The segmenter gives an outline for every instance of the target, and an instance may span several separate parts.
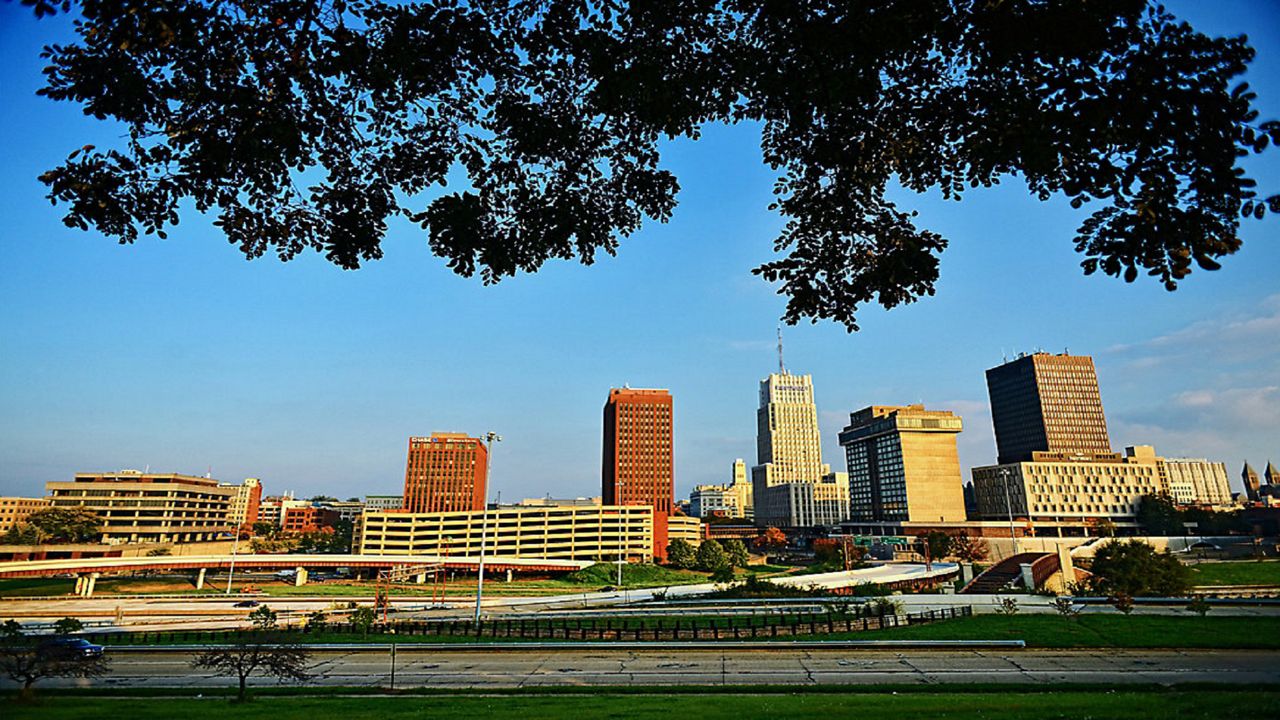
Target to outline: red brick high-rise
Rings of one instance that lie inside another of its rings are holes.
[[[654,556],[665,560],[667,547],[667,519],[674,507],[673,410],[672,396],[665,389],[611,389],[604,411],[604,429],[602,475],[602,500],[605,505],[648,505],[654,508]]]
[[[411,512],[482,511],[486,504],[487,450],[482,440],[459,433],[434,433],[429,437],[410,437],[402,509]]]

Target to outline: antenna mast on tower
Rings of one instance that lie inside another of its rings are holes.
[[[781,327],[780,324],[777,328],[777,345],[779,374],[782,375],[786,374],[783,356],[783,344]]]

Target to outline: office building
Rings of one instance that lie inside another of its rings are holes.
[[[1020,357],[985,372],[1000,465],[1030,460],[1032,452],[1071,453],[1111,453],[1111,448],[1092,357],[1038,352]]]
[[[905,406],[872,406],[851,414],[849,424],[839,435],[840,444],[845,448],[849,482],[850,515],[854,521],[956,522],[965,521],[964,489],[955,440],[962,429],[962,419],[948,411],[932,411],[916,404]]]
[[[292,508],[310,507],[310,501],[296,499],[292,491],[288,491],[281,495],[262,497],[258,507],[258,522],[265,522],[278,527],[282,526],[284,515],[286,511]]]
[[[757,464],[752,467],[752,497],[754,521],[758,526],[798,527],[835,524],[847,518],[848,492],[844,473],[832,472],[829,465],[822,462],[820,437],[812,378],[808,375],[792,375],[780,367],[780,373],[771,374],[760,382],[757,416]],[[796,484],[823,487],[789,487]]]
[[[752,483],[748,480],[745,462],[740,458],[733,463],[731,482],[725,485],[715,485],[711,484],[695,486],[690,495],[690,514],[698,518],[714,517],[745,518],[751,520],[754,516]]]
[[[629,506],[640,505],[652,507],[657,558],[665,558],[668,535],[667,520],[674,509],[673,401],[669,391],[661,389],[611,389],[603,411],[602,500],[605,506]]]
[[[314,505],[308,505],[299,507],[291,507],[284,509],[280,528],[286,533],[306,533],[335,528],[341,519],[340,514],[335,510]]]
[[[1126,448],[1125,453],[1061,453],[1035,452],[1030,461],[974,468],[972,472],[975,498],[981,518],[987,520],[1014,518],[1017,524],[1060,528],[1066,525],[1083,526],[1105,519],[1119,526],[1133,527],[1140,498],[1144,495],[1169,494],[1169,485],[1164,462],[1149,445]]]
[[[0,497],[0,533],[4,533],[13,527],[22,523],[33,513],[49,507],[49,501],[44,498]]]
[[[760,382],[757,416],[757,465],[752,468],[752,477],[758,491],[763,487],[771,487],[789,482],[814,482],[831,471],[829,465],[822,463],[820,435],[817,420],[817,412],[811,375],[771,374]]]
[[[52,507],[83,507],[98,514],[103,520],[103,542],[109,544],[152,542],[169,543],[186,543],[216,540],[230,533],[234,526],[230,517],[231,506],[237,491],[208,478],[175,474],[151,474],[129,469],[114,473],[78,473],[71,482],[47,482],[46,489]]]
[[[313,503],[316,507],[335,512],[340,520],[345,521],[354,522],[365,509],[365,503],[358,501],[345,501],[328,500],[324,501],[317,501]]]
[[[237,527],[249,526],[258,521],[259,512],[262,496],[262,488],[259,478],[246,478],[243,483],[237,485],[229,483],[219,483],[220,487],[232,489],[237,493],[233,498],[230,513],[231,522]]]
[[[434,433],[429,437],[410,437],[404,488],[403,509],[413,513],[483,510],[486,505],[487,449],[483,441],[460,433]]]
[[[1168,458],[1164,461],[1169,483],[1169,492],[1175,502],[1185,504],[1220,506],[1230,505],[1232,501],[1225,464],[1201,459]]]
[[[364,503],[366,508],[370,510],[396,510],[401,509],[403,502],[403,495],[366,495]]]
[[[763,494],[763,499],[756,502],[756,514],[755,521],[757,525],[793,528],[828,527],[836,525],[849,518],[849,494],[848,475],[843,472],[829,472],[815,482],[787,482],[767,488]]]

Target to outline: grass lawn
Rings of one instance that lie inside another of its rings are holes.
[[[1199,585],[1280,585],[1280,561],[1254,561],[1211,562],[1192,565],[1192,584]]]
[[[716,693],[681,695],[677,698],[661,694],[612,694],[605,691],[590,694],[470,695],[383,697],[259,697],[251,703],[233,704],[224,699],[179,699],[173,698],[105,699],[46,696],[38,705],[7,705],[7,718],[94,720],[105,717],[126,717],[132,720],[170,720],[175,717],[207,716],[237,720],[280,720],[337,717],[350,720],[517,718],[524,720],[575,718],[630,718],[668,720],[677,709],[681,716],[709,720],[866,717],[951,719],[988,718],[1092,718],[1096,720],[1141,720],[1145,718],[1219,718],[1228,712],[1236,718],[1272,717],[1280,692],[1254,689],[1210,690],[1119,690],[1108,691],[1006,692],[877,692],[762,694]]]
[[[1054,615],[983,615],[866,633],[822,635],[823,639],[887,639],[1024,640],[1029,647],[1060,648],[1110,647],[1119,648],[1211,648],[1280,649],[1280,617],[1215,617],[1211,614],[1205,618],[1164,616],[1082,615],[1073,620]]]

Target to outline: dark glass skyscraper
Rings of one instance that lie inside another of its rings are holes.
[[[986,372],[999,464],[1030,461],[1032,452],[1110,453],[1111,447],[1092,358],[1088,356],[1057,355],[1041,352],[1022,356]]]

